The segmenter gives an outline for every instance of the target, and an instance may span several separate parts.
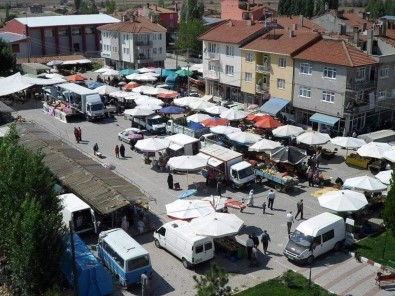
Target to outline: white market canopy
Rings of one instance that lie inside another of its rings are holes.
[[[341,212],[350,212],[357,211],[366,206],[368,202],[364,194],[350,190],[337,190],[335,191],[330,191],[321,195],[318,199],[320,206],[334,211]]]
[[[118,91],[118,88],[108,85],[105,84],[105,85],[100,86],[94,89],[98,94],[103,95],[108,95],[110,94]]]
[[[205,216],[215,211],[213,207],[209,201],[195,200],[191,200],[179,199],[169,204],[166,204],[166,212],[168,216],[178,219],[190,219]]]
[[[393,150],[392,149],[392,148],[389,144],[385,143],[376,142],[372,142],[362,146],[357,150],[357,154],[358,154],[363,157],[369,157],[373,158],[382,159],[384,155],[384,152]]]
[[[210,116],[206,114],[198,113],[194,113],[196,114],[191,115],[186,118],[187,122],[191,121],[194,122],[199,122],[199,123],[204,120],[210,118]]]
[[[155,111],[148,109],[126,109],[124,112],[125,115],[128,115],[136,117],[141,116],[147,116],[151,115],[155,113]]]
[[[266,151],[270,151],[276,148],[281,147],[281,143],[274,141],[266,139],[262,139],[254,144],[248,148],[249,151],[262,152]]]
[[[235,109],[230,109],[223,111],[220,115],[221,118],[223,118],[227,119],[231,121],[235,120],[239,120],[243,119],[248,116],[249,113],[247,112]]]
[[[170,141],[166,139],[154,138],[150,138],[146,139],[140,140],[136,143],[135,148],[144,152],[156,152],[161,151],[165,149],[170,145]]]
[[[358,148],[366,144],[365,140],[357,138],[349,137],[336,137],[332,139],[331,138],[331,143],[347,149],[354,148]]]
[[[375,175],[375,177],[383,183],[387,185],[390,185],[390,183],[392,176],[393,170],[388,170],[386,171],[382,171]]]
[[[194,97],[183,97],[181,98],[177,98],[173,100],[173,103],[178,106],[184,107],[188,106],[192,103],[198,101],[202,101],[202,99]]]
[[[218,115],[225,111],[228,111],[229,109],[223,106],[217,105],[215,106],[209,107],[205,109],[205,112],[210,113],[208,114]]]
[[[259,135],[253,134],[254,133],[244,132],[235,132],[237,133],[232,133],[227,135],[228,138],[233,141],[242,144],[253,144],[261,140],[263,138]]]
[[[359,176],[361,177],[357,177],[346,179],[343,185],[344,188],[349,188],[371,192],[379,192],[383,191],[387,189],[387,186],[385,185],[377,179],[369,176]]]
[[[195,218],[191,220],[190,225],[193,231],[198,235],[214,237],[218,238],[226,236],[237,235],[244,223],[244,221],[239,218],[234,214],[214,212],[209,214],[202,217]]]
[[[210,127],[210,130],[212,133],[226,135],[234,133],[238,133],[241,132],[241,129],[236,127],[228,126],[218,125],[220,126]]]
[[[196,98],[194,98],[193,102],[189,104],[189,108],[193,110],[197,110],[204,111],[206,108],[210,107],[215,106],[215,104],[201,100],[196,100]]]
[[[301,143],[303,143],[307,145],[321,145],[326,143],[330,141],[331,137],[327,134],[322,133],[314,131],[310,131],[312,132],[306,132],[298,136],[297,136],[296,140]]]
[[[272,130],[272,134],[276,137],[284,138],[287,137],[294,137],[304,133],[304,129],[301,128],[293,125],[285,125],[276,128]]]

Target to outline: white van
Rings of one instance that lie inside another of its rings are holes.
[[[287,244],[283,253],[288,259],[301,263],[307,263],[311,264],[315,258],[331,250],[338,250],[345,239],[346,235],[346,231],[345,222],[343,218],[330,213],[323,213],[303,222],[298,226],[291,236]]]
[[[91,231],[97,233],[97,225],[94,212],[92,208],[86,203],[74,194],[69,193],[67,194],[59,195],[60,200],[62,201],[63,207],[62,213],[63,217],[63,221],[69,228],[69,221],[72,221],[74,229],[74,232],[78,234]]]
[[[214,243],[212,238],[203,236],[196,235],[190,227],[188,222],[180,220],[174,220],[176,221],[169,222],[163,225],[154,233],[155,245],[159,248],[164,248],[177,257],[182,260],[183,266],[187,268],[202,262],[210,260],[214,257]]]

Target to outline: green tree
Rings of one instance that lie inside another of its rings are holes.
[[[4,41],[0,37],[0,76],[7,76],[15,69],[16,63],[15,57],[12,52],[10,45]]]
[[[12,13],[11,15],[10,10],[11,7],[9,2],[7,2],[5,6],[5,17],[4,22],[7,22],[17,17],[17,15]]]
[[[305,16],[310,18],[313,17],[314,13],[314,1],[312,0],[305,0],[305,14],[304,14]]]
[[[325,4],[324,0],[318,0],[316,3],[314,15],[320,15],[324,13],[325,11]]]
[[[390,189],[386,198],[385,198],[383,211],[382,215],[384,221],[387,226],[387,228],[391,230],[394,235],[395,235],[395,187],[395,175],[393,172],[391,182]]]
[[[278,10],[277,8],[278,15],[285,15],[285,0],[279,0],[278,5]]]
[[[202,1],[194,0],[184,0],[181,10],[180,15],[180,23],[189,22],[190,20],[197,19],[201,20],[203,16],[204,12],[204,4]]]
[[[40,295],[55,285],[56,279],[60,272],[59,265],[63,251],[63,245],[60,238],[62,229],[61,203],[53,190],[54,180],[52,175],[43,163],[43,153],[33,152],[18,144],[18,135],[15,125],[12,125],[10,131],[0,142],[0,227],[1,231],[0,242],[0,279],[16,291],[21,291],[26,295]]]
[[[113,14],[116,9],[116,4],[115,0],[106,0],[106,5],[105,3],[107,14]]]
[[[199,278],[194,275],[193,278],[196,283],[195,287],[197,290],[197,296],[231,296],[231,287],[227,285],[229,281],[228,275],[225,270],[219,267],[215,264],[211,264],[210,269],[205,275]]]
[[[81,5],[82,1],[83,0],[74,0],[74,7],[77,12],[81,11],[80,10]]]
[[[163,0],[159,0],[158,2],[158,6],[161,7],[163,7],[164,9],[165,5],[165,1]]]
[[[205,30],[204,23],[202,19],[192,19],[187,22],[182,23],[179,25],[177,45],[178,48],[185,50],[189,49],[193,51],[202,51],[202,42],[197,39],[199,35],[201,35]]]

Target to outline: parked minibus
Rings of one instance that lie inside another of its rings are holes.
[[[142,273],[147,272],[147,277],[152,278],[152,268],[149,253],[126,232],[123,229],[117,228],[107,231],[103,231],[99,234],[98,247],[97,246],[99,256],[112,273],[116,275],[119,280],[120,285],[125,286],[130,286],[140,282]]]

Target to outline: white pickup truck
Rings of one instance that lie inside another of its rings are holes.
[[[141,129],[145,129],[151,133],[152,134],[161,134],[165,133],[166,129],[166,119],[163,117],[157,114],[153,114],[145,117],[131,117],[131,120],[135,123],[139,125]]]

